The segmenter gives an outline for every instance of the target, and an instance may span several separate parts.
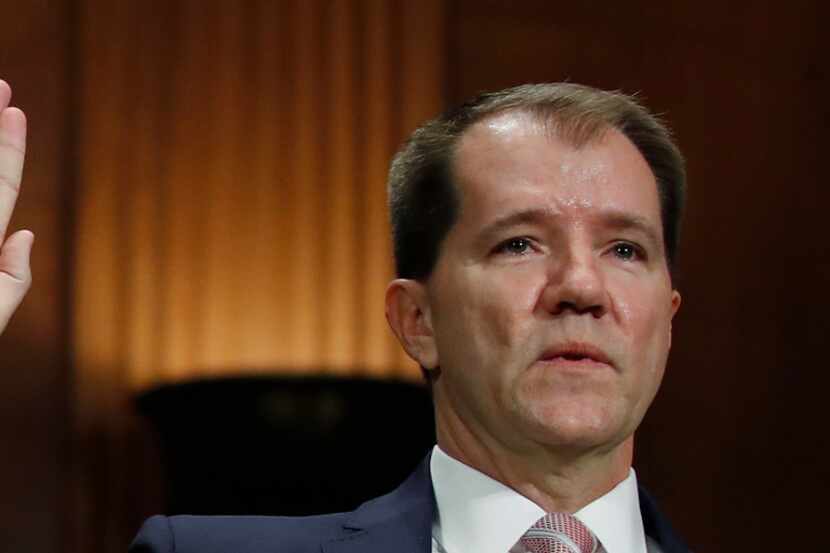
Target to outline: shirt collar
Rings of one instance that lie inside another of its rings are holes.
[[[501,483],[449,456],[436,445],[430,460],[430,470],[437,505],[432,535],[447,553],[506,553],[537,520],[545,514],[544,510],[527,498]],[[644,553],[646,549],[637,491],[636,476],[632,468],[627,478],[606,494],[573,514],[590,528],[602,543],[608,553]]]
[[[634,469],[630,468],[628,476],[611,490],[576,512],[574,516],[584,523],[597,537],[608,553],[644,553],[646,549],[646,544],[642,518],[639,507],[639,496],[636,475]]]

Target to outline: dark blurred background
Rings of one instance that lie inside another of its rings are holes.
[[[827,347],[830,271],[827,224],[828,68],[824,2],[665,2],[404,0],[167,1],[31,0],[0,3],[0,72],[31,121],[24,190],[12,225],[35,230],[34,286],[0,343],[0,552],[89,553],[124,550],[143,518],[158,511],[303,511],[359,502],[347,489],[374,492],[414,466],[429,445],[431,424],[426,393],[384,326],[381,297],[391,269],[384,199],[385,166],[397,145],[417,123],[475,92],[531,81],[565,80],[636,93],[668,119],[688,160],[689,192],[678,283],[684,303],[674,326],[674,347],[662,391],[638,435],[635,467],[697,552],[765,550],[772,532],[793,550],[815,550],[821,517],[828,484]],[[305,479],[303,470],[339,470],[364,466],[351,481]],[[261,491],[251,486],[241,469],[270,479]],[[392,419],[408,430],[395,438],[387,427]],[[293,493],[310,500],[308,505],[290,502]]]

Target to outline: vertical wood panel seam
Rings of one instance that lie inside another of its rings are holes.
[[[366,317],[366,288],[368,281],[366,271],[367,260],[369,255],[363,232],[367,220],[366,199],[371,190],[367,177],[366,157],[367,147],[367,101],[373,101],[368,98],[366,80],[375,76],[369,74],[363,53],[365,52],[367,10],[364,2],[357,0],[357,16],[352,20],[356,30],[352,33],[355,43],[352,48],[352,58],[351,62],[355,76],[352,80],[353,92],[352,116],[353,160],[352,193],[354,197],[352,204],[354,212],[350,215],[359,223],[352,225],[353,234],[351,238],[355,254],[354,265],[354,299],[352,303],[353,312],[350,321],[343,321],[354,329],[351,335],[351,352],[353,372],[364,375],[367,371],[366,362],[366,354],[363,350],[363,334],[367,332]]]

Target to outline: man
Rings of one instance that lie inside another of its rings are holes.
[[[671,321],[681,302],[671,283],[685,179],[682,159],[665,129],[631,98],[570,84],[524,86],[482,96],[417,130],[392,163],[389,192],[398,278],[388,286],[386,301],[388,322],[406,350],[422,367],[434,394],[438,442],[430,457],[396,490],[349,513],[301,518],[259,517],[152,517],[130,548],[135,552],[310,552],[345,553],[395,551],[418,553],[589,552],[687,552],[638,483],[631,466],[634,433],[660,385],[671,341]],[[4,237],[20,188],[25,148],[26,120],[21,110],[8,107],[12,90],[0,80],[0,332],[29,288],[32,233],[25,230]]]
[[[5,81],[0,80],[0,334],[4,330],[15,310],[21,302],[31,283],[29,260],[34,236],[29,230],[19,230],[6,238],[6,233],[17,198],[19,194],[25,153],[26,129],[26,121],[24,113],[16,107],[9,107],[12,90]]]
[[[674,553],[687,551],[637,482],[632,468],[633,435],[660,385],[671,344],[671,321],[681,302],[670,275],[676,253],[685,177],[683,160],[665,128],[630,97],[572,84],[525,85],[479,97],[418,129],[392,162],[388,187],[398,277],[387,288],[386,313],[390,326],[409,355],[421,365],[433,392],[438,443],[430,456],[398,490],[347,513],[301,518],[265,517],[153,517],[144,525],[131,552],[315,552],[496,553],[541,552]]]
[[[572,84],[528,85],[482,96],[418,129],[392,162],[389,191],[398,278],[389,284],[386,297],[387,320],[408,354],[421,365],[433,391],[438,442],[431,456],[396,490],[349,513],[301,518],[257,517],[152,517],[130,547],[133,552],[212,553],[296,552],[513,553],[525,552],[606,553],[680,552],[687,551],[637,483],[632,468],[633,434],[660,385],[671,341],[671,320],[681,301],[671,282],[685,177],[682,159],[664,127],[630,98]],[[12,89],[0,80],[0,333],[27,291],[31,281],[29,258],[34,237],[27,229],[4,237],[20,188],[25,149],[26,120],[22,110],[8,107]]]

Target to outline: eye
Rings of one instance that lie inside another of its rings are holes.
[[[495,253],[504,253],[512,255],[523,255],[530,252],[532,244],[530,239],[522,237],[514,237],[516,238],[511,238],[499,244],[495,249]]]
[[[643,258],[644,256],[641,249],[635,245],[627,242],[620,242],[615,244],[612,248],[614,255],[619,258],[626,261],[632,261]]]

